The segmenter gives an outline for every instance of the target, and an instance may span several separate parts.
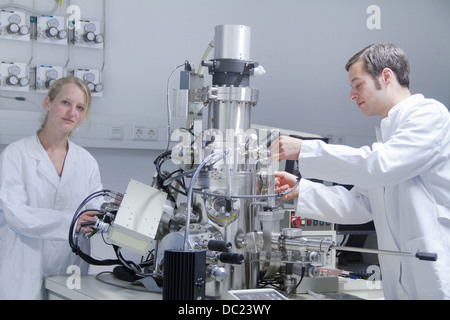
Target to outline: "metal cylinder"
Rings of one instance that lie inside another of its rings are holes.
[[[247,26],[243,25],[220,25],[215,27],[215,48],[214,55],[215,59],[227,59],[250,60],[250,50],[251,28]]]
[[[223,134],[227,134],[227,130],[234,130],[235,133],[241,132],[243,134],[249,129],[251,128],[251,108],[258,102],[259,90],[249,87],[220,87],[215,90],[217,96],[217,100],[211,102],[208,109],[209,129],[218,129]]]

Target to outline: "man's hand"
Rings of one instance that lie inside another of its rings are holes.
[[[276,172],[275,175],[275,192],[278,193],[283,193],[289,190],[294,187],[297,181],[297,177],[295,175],[285,172]],[[297,186],[297,188],[288,194],[280,198],[283,200],[289,200],[297,198],[299,194],[299,186]]]
[[[298,160],[299,155],[301,147],[303,140],[296,138],[285,136],[281,136],[271,144],[271,151],[272,157],[275,161],[288,160]]]

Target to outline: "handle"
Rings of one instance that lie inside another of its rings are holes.
[[[427,252],[417,252],[414,256],[420,260],[431,261],[437,261],[437,253]]]

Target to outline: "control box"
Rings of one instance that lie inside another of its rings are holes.
[[[112,243],[128,249],[141,255],[145,255],[149,250],[152,243],[156,235],[166,199],[166,193],[152,187],[131,179],[129,183],[120,207],[108,236],[108,240]]]
[[[29,90],[29,74],[28,67],[27,63],[15,62],[0,62],[0,90],[4,90],[28,92]]]
[[[21,11],[12,11],[0,10],[0,38],[4,39],[24,41],[30,41],[30,28],[27,22],[26,13]]]

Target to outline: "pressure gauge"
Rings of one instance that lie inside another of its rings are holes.
[[[17,76],[19,75],[21,71],[20,67],[16,65],[13,65],[9,67],[8,71],[10,75]]]
[[[11,75],[6,78],[6,83],[9,85],[14,86],[18,84],[19,82],[19,78],[15,75]]]
[[[94,41],[95,39],[95,33],[93,32],[88,32],[84,34],[83,37],[85,41],[90,42]]]
[[[15,23],[13,23],[9,24],[6,28],[7,32],[10,34],[14,34],[18,33],[20,29],[19,25]]]
[[[95,24],[91,23],[89,23],[85,25],[84,28],[86,33],[90,32],[95,33],[96,29],[96,28]]]
[[[91,42],[96,41],[96,34],[95,36],[96,27],[94,23],[87,23],[84,27],[85,33],[83,36],[84,40],[87,42]]]
[[[61,40],[69,38],[68,37],[68,32],[65,30],[63,29],[59,31],[57,37],[57,38]]]
[[[49,37],[56,37],[58,34],[58,30],[59,22],[57,19],[53,18],[47,21],[47,26],[46,35]]]
[[[98,93],[103,91],[103,84],[101,83],[99,83],[95,85],[94,90],[94,91]]]
[[[9,19],[8,19],[10,23],[20,24],[21,23],[21,19],[20,15],[16,14],[14,14],[10,16]]]
[[[24,87],[29,85],[29,79],[25,77],[23,77],[19,79],[19,86]]]
[[[89,73],[84,74],[83,78],[86,83],[93,83],[95,80],[95,75],[93,73],[89,72]]]
[[[47,80],[45,82],[45,86],[47,89],[55,82],[59,75],[57,70],[53,69],[49,69],[46,73]]]
[[[87,83],[87,86],[91,92],[95,90],[95,86],[92,82],[88,82],[90,83]]]
[[[58,34],[59,33],[57,28],[55,27],[51,27],[46,30],[46,35],[49,37],[56,37]]]
[[[8,19],[10,24],[6,27],[8,33],[13,34],[18,33],[20,29],[19,25],[21,22],[21,17],[17,14],[12,14]]]
[[[17,32],[21,35],[27,35],[29,33],[29,29],[31,29],[26,25],[22,25],[21,27],[20,25],[19,32]]]
[[[59,21],[57,19],[53,18],[47,21],[47,26],[50,28],[58,28],[59,26]]]
[[[46,72],[47,79],[53,80],[57,79],[58,75],[58,71],[54,69],[51,69]]]
[[[53,79],[48,79],[50,80],[45,81],[45,86],[47,89],[51,87],[51,85],[57,80]]]
[[[97,34],[95,37],[94,42],[97,43],[102,43],[104,42],[104,38],[102,34]]]

